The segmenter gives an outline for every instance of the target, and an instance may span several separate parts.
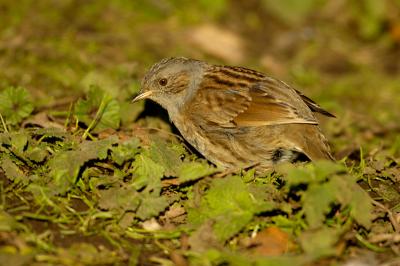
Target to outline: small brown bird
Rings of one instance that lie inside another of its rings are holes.
[[[328,144],[319,127],[313,112],[317,112],[327,116],[334,117],[309,98],[285,83],[253,70],[240,67],[213,65],[198,60],[183,58],[167,58],[153,65],[143,79],[141,92],[133,101],[144,99],[151,99],[167,110],[171,120],[186,140],[211,162],[223,168],[243,168],[255,165],[258,171],[269,170],[276,164],[284,162],[292,162],[303,160],[332,159]]]

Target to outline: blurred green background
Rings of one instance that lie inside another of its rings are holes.
[[[91,84],[96,84],[122,100],[131,98],[139,90],[140,80],[150,65],[164,57],[175,56],[191,57],[216,63],[238,65],[256,69],[288,82],[319,102],[326,109],[336,114],[339,118],[322,123],[334,144],[334,149],[337,153],[351,136],[351,142],[357,143],[360,133],[364,138],[358,142],[381,143],[383,135],[390,143],[396,139],[396,134],[389,133],[397,130],[400,113],[400,0],[280,0],[243,1],[215,0],[186,1],[182,0],[113,0],[84,0],[22,0],[16,1],[0,0],[0,90],[12,85],[26,87],[32,94],[39,108],[68,109],[68,104],[87,91]]]

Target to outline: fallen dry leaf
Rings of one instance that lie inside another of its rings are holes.
[[[244,43],[241,37],[233,32],[215,25],[210,24],[206,24],[195,28],[190,29],[187,33],[188,38],[193,45],[204,52],[211,55],[221,59],[227,62],[227,63],[238,64],[243,61],[245,56],[244,49]]]
[[[288,234],[284,232],[277,227],[273,226],[267,228],[260,232],[253,238],[249,241],[248,246],[253,248],[253,252],[260,255],[269,255],[267,256],[276,255],[280,255],[285,253],[289,251],[291,246],[293,245],[289,238]]]
[[[400,43],[400,22],[398,21],[394,23],[393,23],[390,28],[390,35],[393,40],[398,43]]]
[[[54,128],[65,129],[63,125],[55,122],[53,120],[46,112],[40,112],[31,117],[23,122],[22,127],[34,126],[44,128]]]

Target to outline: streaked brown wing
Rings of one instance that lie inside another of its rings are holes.
[[[248,108],[233,118],[234,123],[239,126],[261,126],[266,125],[289,124],[293,123],[310,124],[317,124],[317,122],[313,116],[301,115],[298,109],[290,103],[280,100],[266,92],[250,90],[249,94],[252,100]]]
[[[234,90],[232,89],[224,89],[212,87],[202,87],[197,93],[191,102],[187,105],[189,109],[186,112],[193,120],[200,119],[204,121],[229,127],[236,126],[233,123],[233,119],[249,108],[252,99],[250,97],[247,89],[242,88]]]
[[[293,89],[282,86],[282,84],[274,80],[266,81],[263,79],[252,81],[245,77],[243,73],[233,73],[231,72],[221,73],[221,70],[217,76],[214,72],[208,76],[206,75],[195,96],[187,106],[190,109],[186,112],[194,119],[201,119],[206,122],[218,124],[224,127],[249,126],[258,126],[297,123],[317,124],[317,122],[309,109]],[[229,71],[234,71],[238,69],[232,69]]]

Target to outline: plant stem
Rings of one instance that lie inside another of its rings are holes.
[[[109,96],[108,98],[105,94],[102,99],[101,103],[98,110],[97,111],[95,117],[91,122],[87,129],[85,131],[82,137],[83,140],[85,140],[89,134],[90,132],[96,125],[101,118],[102,115],[109,101]]]
[[[3,118],[3,117],[0,112],[0,118],[5,132],[8,133],[9,132],[6,124],[4,119]]]

